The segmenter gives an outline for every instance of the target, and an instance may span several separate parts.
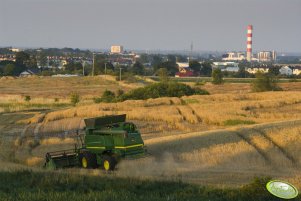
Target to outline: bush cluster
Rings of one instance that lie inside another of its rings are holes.
[[[150,98],[169,97],[178,97],[194,95],[207,95],[210,93],[205,90],[204,90],[197,88],[193,88],[187,85],[181,83],[173,82],[159,82],[161,83],[156,83],[143,87],[132,90],[126,93],[118,93],[116,96],[113,92],[106,90],[103,94],[101,98],[96,98],[93,100],[97,103],[102,102],[118,102],[128,100],[145,100]]]
[[[256,78],[252,84],[252,91],[255,92],[273,91],[278,91],[282,90],[277,84],[277,79],[273,75],[265,74],[261,72],[257,72],[259,73],[256,73]]]
[[[80,95],[76,92],[71,92],[70,97],[70,101],[73,106],[74,106],[80,102]]]

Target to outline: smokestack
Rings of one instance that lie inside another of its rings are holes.
[[[252,33],[253,27],[252,25],[248,25],[247,32],[247,61],[249,61],[250,62],[252,58]]]

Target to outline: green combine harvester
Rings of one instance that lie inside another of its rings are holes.
[[[85,133],[83,137],[79,136],[81,143],[80,147],[75,146],[75,148],[70,150],[65,150],[54,152],[47,152],[46,157],[45,168],[50,169],[73,167],[92,168],[96,168],[100,167],[107,171],[114,170],[118,162],[122,159],[133,159],[142,157],[146,155],[146,150],[140,133],[132,122],[126,122],[126,114],[123,115],[116,115],[85,119],[84,120],[86,125],[85,129]]]

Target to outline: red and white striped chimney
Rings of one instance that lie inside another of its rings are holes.
[[[248,25],[247,30],[247,61],[251,61],[252,57],[252,35],[253,27],[252,25]]]

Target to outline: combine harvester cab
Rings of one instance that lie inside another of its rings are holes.
[[[84,168],[95,168],[100,167],[106,170],[114,170],[118,162],[123,159],[133,159],[143,157],[146,155],[146,150],[140,133],[135,124],[126,121],[126,114],[123,115],[116,115],[85,119],[84,120],[86,125],[84,139],[80,148],[76,148],[73,150],[67,150],[47,153],[45,167],[51,169],[70,167],[77,166]]]

